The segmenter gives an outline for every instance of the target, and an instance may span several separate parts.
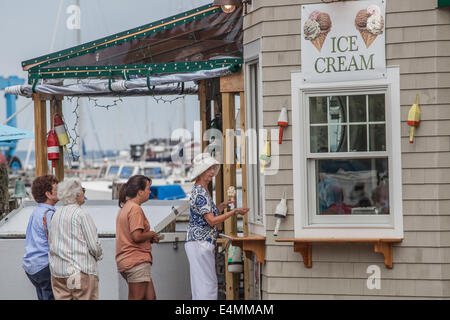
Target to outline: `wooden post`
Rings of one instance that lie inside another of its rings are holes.
[[[198,88],[198,97],[200,104],[200,117],[202,129],[201,132],[201,152],[204,152],[207,145],[207,141],[204,141],[203,136],[206,131],[207,127],[207,109],[206,88],[206,81],[202,79],[199,83]]]
[[[7,164],[3,163],[1,164],[0,165],[0,219],[1,219],[9,213],[9,192],[8,188],[9,186],[8,169]]]
[[[235,149],[234,151],[235,146],[234,142],[235,138],[235,114],[234,93],[222,93],[222,116],[223,122],[222,127],[223,133],[223,189],[224,199],[228,198],[226,193],[229,186],[236,186],[236,164],[234,163]],[[239,298],[239,274],[228,272],[228,253],[226,256],[226,273],[225,277],[226,281],[226,292],[227,300],[235,300]],[[233,216],[226,220],[224,224],[225,234],[237,234],[237,221],[236,216]]]
[[[240,120],[241,144],[240,148],[241,160],[241,166],[242,188],[242,206],[246,209],[248,205],[247,196],[247,183],[246,152],[246,138],[245,133],[246,129],[245,114],[245,96],[244,92],[240,92]],[[250,262],[248,258],[244,256],[244,300],[250,300]],[[243,231],[244,237],[248,237],[248,215],[243,215]]]
[[[60,146],[59,149],[59,159],[55,161],[55,175],[58,179],[59,181],[63,181],[64,179],[64,151],[62,146]],[[53,124],[53,121],[55,113],[60,115],[62,118],[62,100],[54,100],[56,101],[51,100],[50,105],[50,123]]]
[[[46,105],[46,100],[41,100],[41,96],[38,94],[33,94],[34,106],[34,115],[35,137],[35,176],[37,177],[45,175],[48,173],[47,146],[46,142],[47,128]]]
[[[223,174],[222,165],[218,173],[215,178],[215,190],[216,192],[215,197],[216,195],[215,200],[216,205],[217,205],[223,202]],[[215,114],[216,114],[220,113],[219,102],[215,100],[214,103],[214,109]],[[223,230],[223,222],[219,228],[222,232]]]

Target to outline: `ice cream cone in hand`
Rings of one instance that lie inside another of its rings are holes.
[[[234,186],[229,186],[229,189],[228,187],[227,192],[228,200],[231,201],[235,202],[236,192],[236,190]],[[235,207],[233,203],[230,203],[229,205],[231,209],[235,209],[233,208]]]

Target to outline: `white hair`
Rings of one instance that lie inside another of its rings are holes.
[[[81,183],[79,179],[77,178],[69,178],[64,180],[57,185],[57,196],[58,198],[62,203],[64,205],[76,204],[76,199],[81,193]]]

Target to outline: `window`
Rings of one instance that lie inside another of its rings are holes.
[[[134,169],[134,167],[125,166],[121,168],[120,174],[120,178],[123,179],[127,179],[131,177],[133,173]]]
[[[162,179],[163,177],[162,173],[162,169],[159,167],[156,167],[152,168],[143,168],[143,175],[150,177],[152,179]]]
[[[102,166],[98,175],[99,179],[100,178],[106,177],[105,176],[107,170],[107,166]]]
[[[110,178],[112,177],[116,177],[119,170],[119,166],[111,166],[108,171],[106,177]]]
[[[402,215],[400,126],[399,81],[398,68],[389,68],[387,79],[344,83],[314,84],[303,84],[300,72],[292,75],[293,97],[294,206],[296,237],[340,237],[345,238],[358,237],[362,238],[375,237],[403,237]]]
[[[262,170],[262,163],[260,157],[262,142],[263,116],[263,112],[259,102],[260,90],[260,76],[258,59],[255,61],[247,62],[246,67],[246,91],[247,95],[246,99],[246,124],[247,122],[246,133],[247,148],[246,157],[248,179],[247,183],[248,187],[248,206],[252,209],[249,213],[249,222],[254,224],[263,225],[264,221],[264,201],[265,197],[264,178],[264,170]],[[250,230],[254,233],[260,233],[264,231],[259,229],[257,230]]]
[[[320,218],[329,215],[368,215],[389,214],[388,154],[386,148],[385,92],[376,92],[371,94],[325,95],[307,95],[307,110],[309,121],[309,151],[307,155],[308,169],[308,190],[315,190],[313,194],[315,201],[310,202],[309,212],[311,213],[310,222],[340,221],[336,219]],[[368,220],[365,216],[361,221]]]

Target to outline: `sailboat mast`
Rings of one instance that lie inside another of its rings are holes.
[[[149,97],[146,96],[145,98],[145,102],[144,106],[145,110],[144,109],[145,119],[145,131],[146,141],[150,140],[149,131],[149,123],[148,114],[149,102],[148,104]]]
[[[80,168],[84,168],[85,166],[85,158],[83,152],[84,135],[83,116],[83,112],[84,108],[83,104],[83,100],[80,96],[78,104],[79,111],[78,109],[78,112],[79,113],[78,134],[79,158]],[[77,45],[81,45],[81,11],[80,0],[76,0],[76,4],[79,9],[80,18],[80,24],[78,28],[77,27],[76,37],[76,41]]]

